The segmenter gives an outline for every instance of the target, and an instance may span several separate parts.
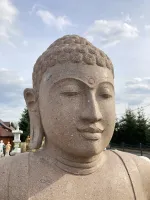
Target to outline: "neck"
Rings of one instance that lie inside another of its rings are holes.
[[[106,156],[104,151],[97,155],[89,157],[81,157],[73,155],[70,155],[57,148],[52,145],[49,147],[45,146],[45,147],[43,150],[44,156],[52,157],[55,161],[56,166],[66,172],[77,175],[87,175],[93,173],[102,167],[106,160]]]

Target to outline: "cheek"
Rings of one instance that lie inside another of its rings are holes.
[[[111,100],[106,100],[100,103],[102,105],[100,105],[103,118],[106,128],[107,128],[108,125],[108,128],[114,126],[116,114],[115,113],[115,104],[114,99],[109,99]]]
[[[59,95],[53,95],[49,96],[49,100],[47,101],[46,99],[45,102],[43,104],[45,109],[44,110],[45,116],[44,118],[48,120],[46,120],[45,128],[50,130],[51,128],[51,131],[56,130],[59,132],[61,132],[61,130],[66,130],[70,127],[71,128],[75,127],[76,122],[79,120],[80,115],[83,102],[83,98],[82,96],[70,97],[62,97]]]
[[[69,97],[65,97],[60,95],[57,95],[56,97],[52,99],[50,107],[56,108],[54,109],[58,111],[57,112],[56,114],[60,114],[65,116],[64,117],[70,116],[68,115],[73,116],[74,114],[74,118],[76,114],[77,116],[82,107],[83,102],[83,98],[82,95],[73,96]]]
[[[113,100],[111,100],[109,101],[104,103],[103,106],[102,113],[103,117],[103,121],[105,130],[102,135],[102,142],[104,145],[104,146],[108,145],[108,144],[110,141],[112,137],[114,131],[115,123],[115,116],[116,118],[115,111],[115,104]]]

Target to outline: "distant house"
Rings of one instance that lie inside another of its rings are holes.
[[[4,140],[3,141],[6,145],[9,140],[12,145],[14,137],[12,131],[13,130],[15,129],[12,127],[10,122],[3,122],[1,119],[0,122],[0,140]]]

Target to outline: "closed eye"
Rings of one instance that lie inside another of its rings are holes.
[[[101,94],[100,96],[104,98],[111,98],[112,96],[113,95],[109,94],[105,93],[107,94]]]
[[[113,95],[113,90],[112,92],[111,88],[104,87],[106,88],[100,88],[98,94],[101,98],[106,99],[111,98]]]
[[[68,91],[60,93],[65,96],[76,96],[80,94],[80,92],[75,92],[69,91],[67,92]]]

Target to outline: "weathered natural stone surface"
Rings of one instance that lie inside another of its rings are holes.
[[[112,151],[104,150],[109,143],[113,134],[115,123],[115,103],[114,80],[114,72],[112,63],[106,54],[95,47],[85,39],[75,35],[69,36],[65,36],[55,41],[38,59],[34,67],[33,74],[33,88],[25,90],[24,95],[30,115],[31,133],[30,148],[37,149],[41,146],[44,136],[45,142],[43,148],[38,151],[25,153],[12,157],[1,159],[0,164],[0,174],[1,178],[0,185],[0,194],[1,200],[72,200],[150,200],[150,162],[144,159],[134,155],[117,151]]]

